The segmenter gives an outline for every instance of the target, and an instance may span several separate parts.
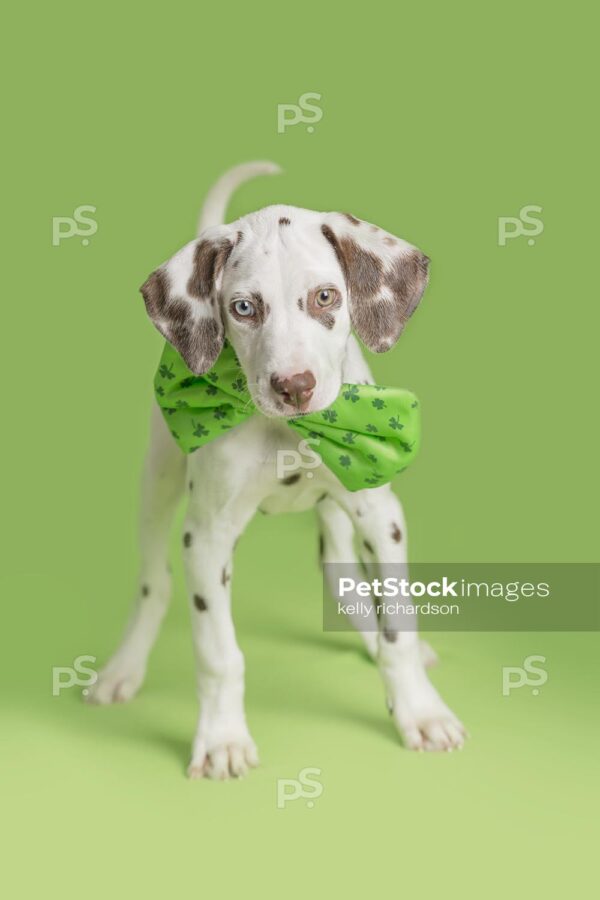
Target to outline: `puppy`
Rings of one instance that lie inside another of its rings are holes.
[[[182,540],[197,665],[200,711],[188,775],[221,779],[242,775],[259,760],[247,723],[244,706],[244,660],[236,640],[230,601],[233,547],[257,509],[272,513],[316,508],[322,536],[324,563],[339,562],[358,574],[357,542],[380,568],[406,563],[406,527],[401,506],[388,485],[350,493],[324,464],[312,470],[312,478],[278,475],[277,454],[297,451],[298,436],[285,419],[326,409],[337,397],[343,382],[370,384],[374,381],[351,329],[370,350],[380,353],[394,346],[427,285],[428,259],[414,246],[348,214],[322,213],[286,206],[272,206],[222,225],[231,191],[250,177],[278,172],[276,165],[257,162],[238,167],[226,174],[209,193],[200,222],[199,235],[153,273],[141,288],[148,314],[162,335],[173,345],[193,373],[204,374],[214,365],[227,338],[241,363],[257,413],[188,456],[178,448],[158,407],[153,410],[150,443],[144,470],[141,510],[141,574],[135,611],[120,647],[101,673],[87,699],[102,704],[130,700],[142,685],[149,655],[171,596],[166,547],[173,515],[186,487],[189,500]],[[434,654],[412,631],[379,630],[375,615],[360,633],[382,676],[389,710],[406,747],[417,750],[449,750],[463,746],[464,729],[430,683],[425,667]]]

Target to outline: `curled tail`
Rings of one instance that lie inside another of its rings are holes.
[[[206,228],[223,224],[228,203],[234,191],[243,183],[257,176],[278,174],[282,171],[276,163],[265,161],[256,161],[239,165],[226,172],[215,184],[208,193],[201,211],[198,227],[198,234]]]

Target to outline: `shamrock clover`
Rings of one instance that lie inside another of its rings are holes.
[[[339,457],[339,461],[342,466],[346,468],[350,467],[351,463],[351,458],[347,455],[342,455]]]
[[[417,400],[416,400],[411,404],[411,408],[419,407],[417,406],[419,405]]]
[[[359,401],[359,394],[357,385],[351,385],[347,390],[343,392],[343,396],[345,400],[355,402]]]
[[[197,423],[192,420],[193,431],[193,435],[197,437],[201,437],[205,436],[209,434],[209,430],[201,423]]]
[[[205,391],[208,396],[214,396],[218,393],[218,389],[213,384],[206,386]]]
[[[372,406],[377,409],[380,410],[384,408],[386,406],[385,401],[379,398],[376,398],[372,400]]]
[[[240,392],[244,390],[245,384],[245,379],[242,377],[238,377],[232,384],[233,389]]]
[[[368,478],[368,477],[364,479],[366,483],[371,484],[377,484],[383,477],[380,473],[374,472],[373,471],[372,476],[373,477]]]
[[[354,444],[355,442],[355,435],[351,432],[347,432],[343,437],[342,439],[345,443],[350,444]]]
[[[366,430],[371,433],[375,433],[379,431],[378,430],[376,426],[372,424],[367,424],[366,429]]]
[[[170,380],[175,378],[175,375],[172,370],[173,368],[173,364],[167,367],[164,363],[159,368],[159,373],[161,377]]]
[[[337,412],[334,410],[325,410],[322,414],[323,418],[327,421],[334,423],[337,419]]]
[[[371,453],[367,455],[367,459],[372,462],[375,463],[378,461],[378,457]]]
[[[196,382],[196,378],[193,376],[188,376],[181,381],[181,387],[186,388],[191,387]]]
[[[172,430],[171,433],[173,437],[175,440],[179,440],[180,438],[179,434],[176,431]]]
[[[226,418],[227,414],[227,409],[225,405],[221,405],[216,407],[214,411],[214,418],[219,419]]]
[[[404,441],[399,441],[400,445],[404,451],[408,453],[412,452],[414,446],[414,442],[410,444]]]
[[[176,403],[176,407],[179,409],[188,408],[189,404],[184,400],[179,399]]]
[[[399,420],[398,416],[390,417],[389,424],[391,428],[396,430],[400,430],[405,426]]]
[[[219,376],[215,373],[214,372],[211,372],[207,373],[206,377],[214,383],[217,381]]]
[[[165,408],[165,412],[170,416],[174,414],[177,411],[176,408],[170,407],[169,408]]]
[[[163,387],[160,385],[156,387],[156,394],[159,396],[164,396],[165,392]]]

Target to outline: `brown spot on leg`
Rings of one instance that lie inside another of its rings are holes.
[[[319,534],[319,543],[318,548],[319,546],[319,560],[322,564],[323,561],[324,555],[324,547],[325,545],[323,533]]]
[[[195,593],[193,598],[195,607],[198,611],[203,612],[207,610],[208,608],[207,604],[203,597]]]
[[[143,597],[148,597],[150,594],[150,588],[148,585],[144,584],[141,591]]]
[[[293,485],[299,481],[301,477],[301,473],[295,473],[281,480],[281,484],[286,485]]]
[[[191,479],[189,482],[189,488],[190,494],[193,490],[193,482]]]
[[[186,532],[183,537],[183,544],[185,548],[189,548],[191,546],[192,542],[192,535],[190,532]]]
[[[399,543],[402,539],[402,533],[399,527],[396,523],[393,523],[392,530],[392,538],[395,542]]]
[[[367,550],[369,552],[373,554],[374,554],[374,550],[372,546],[369,542],[365,540],[364,542],[364,546]]]
[[[390,643],[395,643],[397,640],[398,633],[395,631],[387,627],[383,628],[383,636],[386,641]]]
[[[226,567],[223,567],[222,571],[221,580],[221,584],[225,587],[230,580],[231,580],[231,576],[227,573]]]

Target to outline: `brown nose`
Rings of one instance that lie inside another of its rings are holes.
[[[298,373],[288,377],[281,377],[274,374],[271,377],[271,386],[276,393],[281,396],[285,403],[293,406],[300,411],[304,411],[312,396],[316,383],[315,377],[311,371],[308,370],[302,373]]]

